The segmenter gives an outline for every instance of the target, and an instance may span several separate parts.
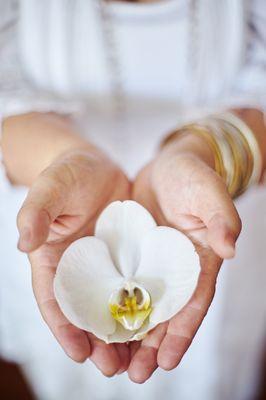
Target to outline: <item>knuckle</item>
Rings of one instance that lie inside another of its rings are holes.
[[[85,355],[78,352],[75,352],[65,351],[66,355],[75,362],[80,364],[84,363],[87,359],[87,355],[86,357]]]
[[[25,203],[21,206],[21,207],[17,215],[16,221],[18,228],[21,228],[24,223],[26,219],[26,214],[28,207]]]

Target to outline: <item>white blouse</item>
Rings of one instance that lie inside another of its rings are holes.
[[[244,1],[238,0],[215,2],[209,0],[196,2],[181,0],[166,0],[149,4],[137,4],[118,2],[108,3],[102,12],[101,0],[82,1],[50,0],[43,2],[35,0],[14,1],[7,0],[1,4],[0,27],[0,111],[5,115],[27,109],[51,108],[66,110],[74,105],[78,106],[96,102],[95,97],[106,98],[111,94],[116,80],[126,97],[145,97],[171,100],[180,104],[190,104],[193,98],[197,104],[211,102],[242,94],[248,103],[252,95],[254,101],[263,105],[266,91],[266,8],[263,0]],[[201,76],[195,77],[197,71],[205,59],[205,73],[201,71]],[[205,87],[201,87],[204,80]]]
[[[225,0],[221,2],[210,0],[199,1],[171,0],[141,4],[113,1],[103,6],[103,0],[76,1],[60,0],[47,0],[43,2],[35,0],[8,0],[1,3],[0,26],[0,111],[1,117],[31,111],[54,111],[73,114],[82,123],[80,129],[83,134],[107,151],[132,175],[152,156],[162,136],[176,124],[193,117],[202,109],[209,110],[215,108],[246,105],[263,108],[266,104],[266,8],[263,0],[244,1],[240,0]],[[120,112],[117,119],[117,108]]]

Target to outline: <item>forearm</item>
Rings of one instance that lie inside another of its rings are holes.
[[[9,117],[4,120],[2,130],[2,140],[1,144],[5,166],[9,177],[12,183],[30,186],[37,176],[55,159],[61,154],[71,149],[82,149],[90,151],[96,151],[95,147],[80,137],[68,118],[51,113],[44,114],[40,113],[29,113],[21,115]]]

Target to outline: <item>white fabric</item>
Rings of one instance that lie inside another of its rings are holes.
[[[207,108],[223,105],[254,105],[265,107],[266,81],[265,76],[266,8],[263,0],[242,1],[238,0],[226,1],[198,0],[199,26],[198,39],[201,62],[192,75],[186,60],[193,62],[188,51],[189,1],[172,0],[152,5],[140,5],[116,3],[109,9],[112,13],[123,86],[126,93],[126,111],[119,120],[113,111],[112,86],[108,59],[96,0],[85,1],[49,0],[42,2],[35,0],[12,1],[0,0],[0,111],[3,116],[34,110],[72,113],[79,125],[82,133],[103,148],[119,162],[132,177],[153,155],[163,134],[192,113],[190,104]],[[131,384],[125,375],[108,381],[89,363],[82,366],[75,365],[65,357],[40,317],[31,292],[28,262],[26,257],[15,250],[17,237],[15,218],[26,192],[24,188],[11,188],[2,174],[0,189],[4,184],[7,190],[0,191],[0,236],[1,354],[22,363],[39,399],[103,399],[140,399],[225,400],[229,398],[243,400],[252,398],[260,353],[265,330],[265,320],[262,284],[265,280],[264,243],[266,221],[262,217],[266,212],[265,189],[252,193],[241,199],[240,209],[243,220],[244,231],[239,242],[237,258],[222,269],[214,303],[190,350],[179,368],[170,373],[157,372],[151,380],[141,387]],[[247,361],[243,364],[243,353]]]
[[[265,77],[265,25],[266,11],[261,0],[246,1],[238,0],[226,0],[222,2],[214,2],[210,0],[198,1],[196,13],[197,32],[191,44],[190,25],[190,1],[178,0],[169,0],[149,5],[124,4],[118,1],[109,7],[113,20],[115,46],[127,95],[166,98],[183,105],[194,103],[203,105],[235,98],[235,101],[265,105],[266,88]],[[88,103],[101,102],[103,95],[106,99],[110,93],[109,63],[106,57],[106,46],[102,30],[100,13],[97,6],[98,0],[68,2],[63,0],[40,2],[33,0],[15,1],[1,0],[0,71],[0,104],[2,114],[16,113],[34,109],[46,111],[50,109],[61,111],[77,110]]]

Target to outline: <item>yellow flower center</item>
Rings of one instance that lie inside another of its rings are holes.
[[[114,319],[124,326],[125,329],[130,330],[135,330],[139,329],[150,314],[152,309],[150,296],[146,290],[142,287],[136,285],[130,282],[125,285],[124,287],[119,289],[112,294],[109,301],[109,309]]]

